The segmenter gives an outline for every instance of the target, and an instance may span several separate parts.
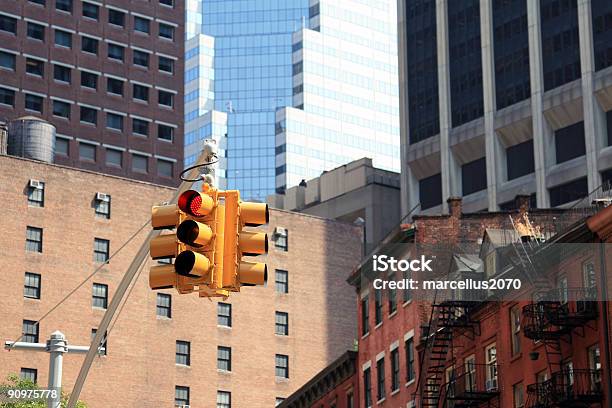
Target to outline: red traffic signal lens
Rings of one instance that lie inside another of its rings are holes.
[[[198,217],[204,216],[210,213],[214,205],[213,199],[209,195],[198,192],[194,190],[187,190],[179,196],[178,205],[180,210],[193,216]]]

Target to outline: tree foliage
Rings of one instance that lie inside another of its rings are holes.
[[[41,389],[38,385],[29,379],[23,379],[14,373],[7,376],[6,382],[0,384],[0,408],[46,408],[46,402],[44,399],[23,401],[19,402],[1,402],[6,398],[8,389],[30,390],[31,389]],[[69,395],[62,393],[61,402],[61,408],[66,408],[68,404]],[[75,408],[87,408],[87,405],[83,401],[78,401]]]

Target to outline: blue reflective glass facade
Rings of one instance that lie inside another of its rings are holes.
[[[214,110],[227,112],[227,188],[240,190],[243,198],[265,200],[266,195],[274,193],[275,181],[275,112],[278,107],[291,106],[293,89],[292,80],[292,33],[300,29],[307,20],[309,11],[308,0],[207,0],[202,3],[202,33],[215,38],[214,75]]]

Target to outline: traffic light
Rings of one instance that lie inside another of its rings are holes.
[[[227,297],[231,291],[240,291],[241,286],[263,285],[267,279],[267,267],[265,263],[242,260],[244,256],[254,256],[268,253],[267,233],[245,230],[244,227],[264,225],[268,222],[269,216],[267,204],[261,203],[241,202],[238,190],[220,191],[205,183],[201,192],[189,190],[181,194],[176,205],[155,206],[152,210],[152,225],[154,229],[175,230],[175,233],[161,234],[150,241],[150,254],[153,259],[175,258],[173,264],[153,266],[150,271],[149,282],[151,289],[162,289],[175,287],[179,293],[189,293],[197,291],[200,297]]]
[[[202,192],[191,190],[186,191],[179,196],[178,205],[168,205],[152,207],[152,225],[154,229],[176,229],[174,234],[162,234],[150,241],[150,254],[153,259],[175,258],[174,265],[162,265],[151,267],[149,281],[151,289],[161,289],[174,287],[181,293],[189,293],[195,291],[205,292],[209,296],[226,296],[223,290],[219,295],[214,291],[215,270],[222,270],[222,258],[217,256],[216,249],[222,248],[223,240],[223,206],[218,203],[218,191],[205,184]]]
[[[231,291],[240,291],[240,286],[248,286],[263,285],[267,279],[267,264],[259,262],[244,261],[243,256],[254,256],[268,253],[268,242],[267,233],[244,230],[246,226],[256,226],[267,224],[269,220],[268,206],[264,203],[241,202],[238,190],[225,191],[225,238],[223,280],[223,287]]]

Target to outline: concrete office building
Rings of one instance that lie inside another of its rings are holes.
[[[422,212],[433,213],[446,209],[446,198],[462,195],[465,211],[509,209],[518,193],[532,195],[533,204],[543,208],[562,205],[582,197],[610,178],[612,165],[611,131],[612,111],[612,3],[604,0],[479,0],[459,1],[437,0],[409,0],[398,2],[402,163],[402,215],[420,202]]]
[[[399,117],[397,97],[396,6],[393,0],[361,1],[294,0],[288,1],[268,0],[224,1],[187,2],[188,35],[206,35],[214,38],[214,55],[212,67],[214,71],[214,110],[227,113],[227,141],[221,143],[227,159],[222,173],[227,179],[227,187],[239,189],[244,197],[264,201],[267,196],[298,184],[300,180],[316,177],[322,172],[364,156],[371,157],[377,167],[399,171]],[[186,138],[187,161],[193,160],[198,147],[190,147],[191,143],[198,143],[204,132]]]
[[[356,336],[356,314],[353,289],[344,281],[361,256],[361,228],[350,224],[292,212],[271,210],[269,225],[261,227],[270,236],[269,251],[265,261],[270,269],[267,286],[247,288],[225,300],[210,301],[193,294],[179,296],[174,290],[152,291],[148,285],[148,269],[156,262],[147,261],[115,323],[109,329],[105,355],[95,358],[81,397],[91,407],[169,407],[175,404],[197,407],[269,407],[288,396],[351,347]],[[44,342],[52,331],[62,330],[70,344],[87,345],[131,260],[148,232],[146,227],[114,257],[104,264],[150,217],[151,206],[169,199],[173,192],[171,188],[69,167],[0,155],[0,217],[1,221],[0,256],[0,339],[13,340],[25,333],[24,341]],[[42,386],[47,383],[48,354],[14,350],[0,352],[0,378],[15,372],[34,379]],[[66,392],[71,390],[83,360],[83,355],[67,355],[64,359],[63,382]],[[99,266],[100,270],[36,327],[32,323],[40,318]]]
[[[297,186],[289,188],[283,195],[273,195],[268,197],[268,203],[271,207],[300,212],[317,216],[339,220],[364,226],[364,247],[366,255],[400,222],[400,174],[374,167],[370,158],[363,158],[322,173],[319,177],[302,182]]]
[[[179,171],[183,168],[183,102],[184,2],[172,0],[154,0],[147,2],[120,0],[87,1],[83,0],[19,0],[0,2],[0,120],[10,120],[25,116],[37,116],[56,126],[55,161],[59,164],[168,185],[176,185]]]

